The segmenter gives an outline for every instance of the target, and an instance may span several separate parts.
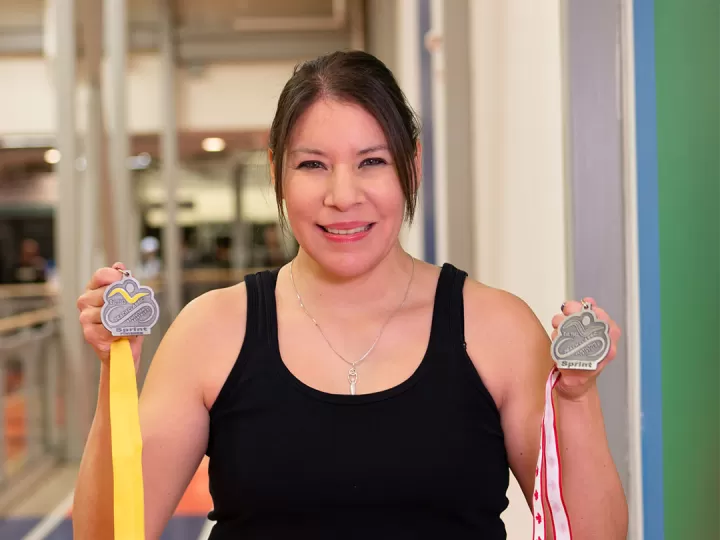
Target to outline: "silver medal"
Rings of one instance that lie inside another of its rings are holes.
[[[138,281],[132,277],[129,271],[125,270],[121,280],[110,285],[103,294],[105,302],[101,310],[101,322],[115,336],[122,336],[145,335],[150,334],[152,328],[156,323],[159,317],[159,307],[151,288],[140,285]]]
[[[583,309],[579,312],[569,315],[559,326],[557,336],[553,342],[551,350],[552,356],[558,368],[562,369],[593,370],[597,369],[598,365],[606,356],[609,351],[611,344],[608,324],[597,319],[591,305],[583,302]]]

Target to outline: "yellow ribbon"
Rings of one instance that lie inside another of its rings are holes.
[[[128,338],[122,338],[112,343],[110,354],[110,412],[114,500],[114,540],[144,540],[144,494],[142,470],[142,441],[140,429],[136,375],[131,347]]]

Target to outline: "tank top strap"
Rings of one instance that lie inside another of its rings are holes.
[[[251,341],[254,346],[272,346],[277,332],[277,325],[275,289],[279,269],[263,271],[247,275],[245,279],[247,294],[247,316],[245,342]]]
[[[454,351],[459,351],[465,349],[464,320],[464,312],[463,289],[467,273],[458,269],[450,263],[445,263],[442,267],[437,286],[432,322],[431,337],[432,348]]]
[[[268,351],[272,350],[273,340],[277,332],[275,309],[275,299],[274,290],[277,277],[277,270],[272,271],[268,270],[246,275],[244,279],[247,299],[245,333],[243,344],[233,365],[211,409],[211,415],[216,414],[226,406],[228,400],[232,400],[233,392],[241,383],[249,362]]]

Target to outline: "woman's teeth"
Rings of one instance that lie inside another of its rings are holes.
[[[341,235],[349,235],[364,232],[370,229],[372,224],[368,224],[368,225],[351,229],[338,229],[323,227],[326,231],[332,234]]]

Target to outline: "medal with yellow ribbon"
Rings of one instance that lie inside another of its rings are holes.
[[[110,285],[104,293],[104,304],[101,310],[101,322],[113,335],[121,338],[112,343],[110,353],[110,411],[114,508],[114,540],[144,540],[144,495],[142,465],[142,439],[140,429],[136,372],[129,337],[149,334],[159,318],[159,308],[152,289],[140,285],[128,270],[120,270],[123,274],[122,279]]]

